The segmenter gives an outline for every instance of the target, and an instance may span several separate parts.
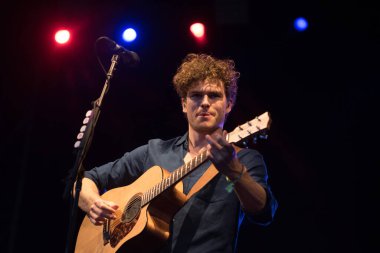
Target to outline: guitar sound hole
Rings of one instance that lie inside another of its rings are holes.
[[[141,199],[141,194],[135,194],[130,200],[125,207],[124,210],[121,221],[124,223],[129,223],[133,220],[139,215],[141,208],[141,203],[142,197]]]

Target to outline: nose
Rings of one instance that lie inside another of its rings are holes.
[[[210,103],[208,95],[204,95],[201,102],[201,106],[202,108],[206,108],[210,107]]]

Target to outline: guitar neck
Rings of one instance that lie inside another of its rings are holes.
[[[188,162],[178,168],[171,173],[170,176],[162,180],[162,181],[151,188],[146,192],[144,194],[142,198],[142,206],[143,206],[148,203],[164,191],[177,183],[193,171],[199,166],[207,160],[207,150],[205,150],[195,157]]]

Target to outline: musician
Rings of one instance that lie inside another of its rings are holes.
[[[173,79],[174,87],[180,97],[182,109],[188,121],[188,131],[182,136],[170,140],[152,139],[145,145],[126,153],[119,159],[86,172],[79,200],[79,205],[94,225],[102,225],[106,219],[115,219],[115,211],[120,207],[115,203],[101,199],[100,194],[109,189],[130,184],[152,166],[158,165],[169,171],[173,171],[203,151],[207,151],[208,161],[182,180],[184,193],[187,194],[195,183],[212,163],[219,172],[214,178],[187,202],[174,216],[170,228],[171,236],[160,252],[234,252],[237,239],[237,232],[242,222],[249,222],[260,225],[267,225],[272,221],[277,207],[277,203],[268,184],[268,176],[265,163],[260,153],[252,149],[242,149],[238,152],[226,139],[227,134],[223,127],[227,117],[234,105],[237,93],[237,82],[239,75],[232,60],[221,60],[206,54],[189,54],[183,61]]]

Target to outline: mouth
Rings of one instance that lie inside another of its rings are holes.
[[[210,117],[213,115],[211,113],[207,112],[201,112],[197,113],[197,116],[200,117]]]

